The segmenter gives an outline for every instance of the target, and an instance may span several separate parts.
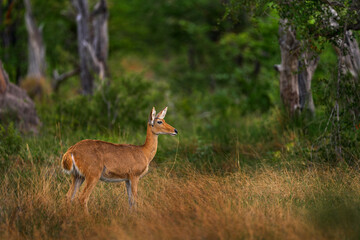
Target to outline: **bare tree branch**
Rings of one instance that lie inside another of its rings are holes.
[[[88,52],[91,57],[92,62],[94,66],[98,72],[99,77],[101,81],[102,82],[103,82],[105,75],[105,71],[103,63],[98,59],[93,48],[88,42],[84,41],[83,40],[83,44],[85,48],[86,48]]]
[[[54,91],[58,91],[58,89],[61,83],[65,80],[80,73],[80,69],[78,68],[75,69],[70,71],[61,74],[60,75],[56,69],[53,72],[53,76],[52,87]]]

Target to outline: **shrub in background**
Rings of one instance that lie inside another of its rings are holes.
[[[22,139],[19,133],[15,128],[13,123],[10,123],[8,126],[4,126],[0,124],[0,164],[3,168],[5,164],[6,166],[10,156],[18,154],[21,148],[22,144]]]
[[[60,124],[63,130],[72,131],[82,131],[95,133],[101,130],[116,128],[124,129],[142,126],[146,126],[147,109],[150,108],[149,102],[153,102],[154,95],[150,90],[150,83],[139,76],[127,77],[112,80],[110,84],[105,84],[101,86],[95,92],[93,96],[86,96],[78,95],[71,99],[66,99],[60,98],[57,102],[54,107],[42,106],[40,110],[44,124],[55,127],[56,124]]]

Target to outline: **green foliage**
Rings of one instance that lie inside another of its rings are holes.
[[[15,128],[13,123],[10,123],[9,125],[5,127],[1,125],[0,126],[0,159],[1,163],[6,163],[10,156],[19,154],[22,144],[22,139],[18,132]]]
[[[166,55],[176,52],[184,51],[189,46],[194,46],[195,48],[204,47],[208,44],[210,38],[215,42],[223,30],[231,28],[233,25],[229,20],[225,23],[217,24],[223,15],[223,9],[221,3],[218,1],[203,0],[199,1],[188,0],[182,1],[145,1],[136,0],[127,2],[109,1],[110,9],[110,16],[109,25],[110,29],[114,34],[110,36],[110,46],[113,51],[119,49],[141,52],[152,52],[156,51]],[[242,28],[240,24],[237,28]]]
[[[253,1],[245,0],[231,0],[227,5],[226,16],[230,16],[234,21],[238,21],[236,12],[245,10],[252,13],[250,14],[255,17],[263,16],[275,10],[281,18],[288,20],[288,24],[292,26],[296,31],[297,39],[305,40],[308,46],[319,53],[323,48],[325,43],[330,42],[335,45],[339,43],[338,39],[343,34],[344,30],[351,29],[357,24],[358,18],[358,8],[357,3],[351,0],[341,1],[341,3],[329,1],[319,1],[315,0],[297,1],[277,0],[271,1],[257,0]]]
[[[312,39],[317,42],[322,43],[328,41],[336,45],[338,44],[337,38],[344,32],[344,28],[352,24],[356,19],[357,14],[352,7],[350,0],[344,1],[340,4],[332,4],[328,2],[312,0],[306,1],[295,1],[289,4],[285,1],[280,0],[276,2],[275,6],[278,11],[280,16],[289,20],[292,26],[295,26],[298,38],[307,40]]]
[[[114,127],[124,129],[130,129],[134,127],[145,126],[147,113],[149,109],[149,99],[153,96],[149,93],[150,83],[139,77],[123,77],[125,78],[115,79],[109,84],[106,83],[97,90],[92,97],[78,95],[71,99],[56,99],[57,103],[52,114],[47,112],[44,119],[46,123],[54,126],[59,123],[65,129],[73,131],[79,131],[96,132],[105,129],[110,129]],[[47,111],[46,107],[42,110]]]
[[[9,76],[10,81],[17,82],[22,76],[26,74],[27,65],[26,61],[23,60],[27,58],[27,34],[23,17],[24,15],[24,8],[23,1],[2,1],[0,5],[1,18],[0,21],[0,31],[1,35],[0,40],[1,47],[0,48],[0,57]]]
[[[324,103],[325,109],[325,116],[327,116],[327,124],[323,132],[319,137],[318,142],[316,142],[318,157],[330,162],[336,162],[344,160],[347,163],[352,165],[357,164],[360,155],[359,148],[360,132],[357,127],[360,122],[360,107],[358,103],[360,102],[359,87],[355,78],[348,73],[347,75],[341,76],[339,88],[337,85],[337,79],[333,78],[327,79],[322,79],[321,83],[322,87],[319,102]],[[339,103],[339,118],[337,117],[336,104]],[[338,95],[334,89],[340,89]],[[341,148],[341,155],[339,155],[339,148]]]
[[[171,107],[166,120],[180,130],[179,155],[183,164],[188,163],[205,172],[230,172],[238,169],[239,164],[249,165],[264,161],[273,164],[286,162],[303,163],[308,158],[334,162],[334,155],[318,149],[328,149],[332,143],[331,135],[336,126],[332,117],[329,127],[324,131],[330,113],[334,104],[335,75],[336,55],[324,42],[328,42],[326,25],[321,18],[325,11],[322,7],[325,2],[307,1],[294,1],[287,5],[284,1],[262,1],[232,0],[227,6],[218,1],[203,0],[167,1],[118,1],[108,0],[110,49],[109,64],[112,84],[99,86],[92,97],[79,96],[79,80],[75,77],[65,81],[58,93],[53,94],[47,103],[37,103],[43,127],[39,138],[27,139],[31,154],[23,150],[23,157],[31,156],[43,164],[53,161],[52,153],[59,155],[66,147],[83,138],[95,138],[117,142],[143,142],[148,113],[152,106]],[[278,76],[272,67],[281,61],[278,43],[278,21],[280,17],[289,17],[301,39],[312,39],[305,42],[324,53],[312,83],[317,115],[315,119],[301,118],[289,120],[277,110],[280,104]],[[39,0],[32,0],[34,15],[39,25],[43,27],[44,40],[47,47],[48,73],[56,69],[63,73],[77,65],[76,27],[70,0],[46,2]],[[351,119],[351,112],[358,111],[356,105],[358,88],[348,86],[349,80],[343,80],[342,104],[341,139],[349,147],[343,149],[351,154],[345,156],[354,161],[359,154],[355,151],[358,134],[354,127],[359,118]],[[160,138],[159,163],[167,163],[175,153],[174,145],[176,141]],[[23,58],[12,56],[15,60],[4,62],[12,78],[20,68],[25,68]],[[136,66],[123,64],[128,58],[136,58],[145,77],[126,77]],[[17,51],[26,56],[26,37],[19,37]],[[337,8],[340,18],[339,24],[343,27],[349,10]],[[24,31],[17,36],[25,36],[24,22],[19,22],[17,31]],[[327,140],[316,146],[320,136],[326,136]],[[15,13],[20,17],[24,13],[21,5]],[[12,49],[0,49],[1,54],[10,53]],[[351,104],[346,103],[345,96],[351,96]],[[89,1],[91,9],[97,1]],[[291,134],[295,135],[297,140],[292,139]]]

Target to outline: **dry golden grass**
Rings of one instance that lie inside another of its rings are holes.
[[[0,208],[0,239],[7,239],[167,239],[330,239],[359,238],[359,229],[355,227],[359,215],[347,216],[346,211],[355,212],[359,210],[360,188],[358,173],[348,170],[309,169],[300,171],[278,170],[268,167],[263,167],[257,170],[244,171],[226,176],[199,175],[190,168],[187,174],[166,176],[162,168],[154,169],[140,181],[138,206],[136,211],[129,211],[124,183],[114,184],[99,182],[89,201],[90,217],[84,216],[78,205],[68,206],[64,199],[70,180],[57,166],[52,168],[48,167],[22,166],[21,171],[14,169],[5,174],[1,183]],[[353,226],[350,221],[355,221]]]

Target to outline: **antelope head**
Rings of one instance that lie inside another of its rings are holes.
[[[150,125],[152,133],[156,135],[165,134],[174,136],[178,134],[178,133],[177,129],[166,123],[164,119],[167,111],[167,107],[157,114],[156,113],[155,108],[153,107],[151,112],[150,113],[149,120],[148,124]]]

